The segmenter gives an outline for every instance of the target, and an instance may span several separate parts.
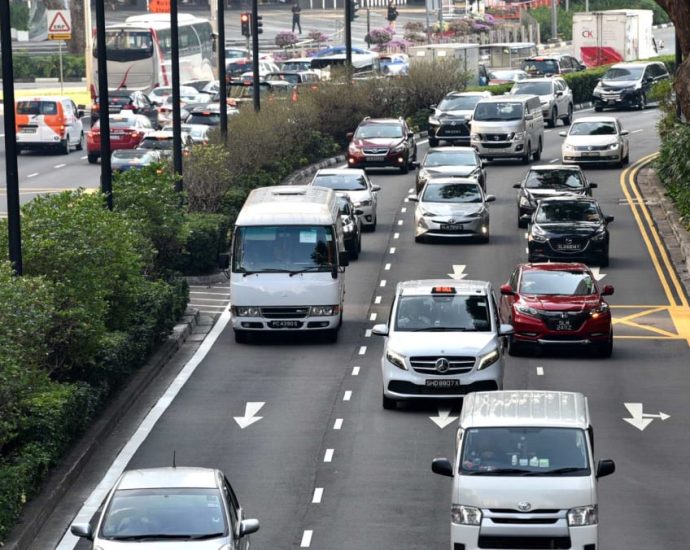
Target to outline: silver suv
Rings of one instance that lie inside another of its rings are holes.
[[[531,94],[539,96],[542,108],[544,120],[547,126],[554,127],[559,119],[562,119],[565,125],[570,125],[573,113],[573,95],[571,90],[564,79],[559,77],[551,77],[547,78],[537,78],[516,82],[511,89],[510,93],[515,95],[520,94]]]

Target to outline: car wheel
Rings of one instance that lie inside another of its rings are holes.
[[[76,150],[78,151],[82,151],[84,148],[84,134],[85,133],[81,132],[80,137],[80,139],[76,146]]]
[[[234,330],[234,336],[235,342],[240,344],[244,344],[248,343],[249,337],[249,336],[246,331],[240,330]]]
[[[353,243],[353,245],[348,251],[349,258],[352,260],[357,260],[359,256],[359,252],[357,243]]]
[[[536,263],[537,261],[535,257],[528,253],[528,257],[527,262],[530,263]]]
[[[377,224],[377,216],[375,213],[374,218],[374,220],[372,224],[369,229],[369,231],[373,232],[376,230]]]
[[[534,152],[533,156],[533,160],[538,162],[541,158],[542,151],[543,147],[541,137],[539,140],[539,145],[537,151]]]
[[[608,247],[601,257],[601,258],[599,263],[600,267],[608,267],[609,265],[609,252]]]
[[[511,337],[508,344],[508,354],[513,357],[520,356],[524,353],[524,346],[521,344],[516,342]]]
[[[518,228],[527,228],[528,223],[525,221],[520,219],[520,215],[521,216],[519,209],[518,212],[518,218],[517,222]]]
[[[556,126],[558,118],[557,117],[557,112],[555,108],[551,111],[551,116],[547,122],[547,126],[552,128]]]
[[[531,155],[531,143],[528,143],[527,146],[525,154],[522,156],[521,160],[523,164],[529,164]]]
[[[424,243],[425,241],[425,240],[424,236],[420,235],[421,236],[415,236],[415,243]]]
[[[382,407],[386,410],[393,410],[397,409],[397,401],[393,399],[386,397],[385,394],[382,394]]]
[[[98,160],[98,155],[90,154],[89,154],[87,158],[88,158],[88,163],[91,164],[96,164]]]
[[[329,329],[324,331],[323,334],[323,338],[326,343],[336,343],[338,339],[339,329],[339,325],[337,328]]]
[[[439,144],[439,140],[435,138],[430,138],[429,137],[428,142],[429,147],[437,147]]]
[[[629,163],[629,149],[626,153],[626,154],[622,161],[624,165]]]
[[[613,335],[611,334],[609,338],[605,343],[597,344],[595,346],[595,353],[598,357],[605,358],[609,358],[612,356],[613,348]]]
[[[638,108],[639,110],[643,110],[646,108],[647,104],[646,94],[643,92],[641,92],[638,101]]]
[[[602,112],[603,110],[603,106],[595,104],[594,109],[595,112]]]
[[[482,236],[480,242],[484,244],[488,244],[490,241],[490,233],[488,233],[484,236]]]
[[[408,159],[405,159],[404,163],[400,166],[400,172],[403,174],[407,174],[409,171],[409,163]]]
[[[572,123],[573,115],[573,107],[574,106],[570,105],[568,107],[568,111],[566,117],[563,118],[564,125],[568,126]]]
[[[59,148],[59,152],[65,155],[69,154],[71,149],[70,142],[70,138],[69,134],[68,134],[63,142],[62,141]]]

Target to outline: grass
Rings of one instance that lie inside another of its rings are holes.
[[[90,95],[85,86],[82,88],[65,87],[62,94],[61,94],[59,86],[57,87],[29,89],[15,89],[15,99],[30,97],[53,96],[63,95],[70,98],[78,105],[84,105],[88,108],[91,103]]]

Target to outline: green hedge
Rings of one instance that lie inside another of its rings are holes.
[[[690,125],[677,123],[673,126],[666,129],[662,136],[662,142],[659,152],[659,156],[655,162],[655,166],[660,179],[664,184],[669,195],[676,205],[681,215],[681,219],[686,228],[690,230],[690,164],[688,160],[690,156]]]
[[[184,248],[178,259],[178,267],[182,272],[193,275],[209,273],[218,267],[218,254],[228,251],[229,241],[229,233],[234,220],[223,214],[213,214],[195,213],[188,215],[185,229],[186,237]]]
[[[59,54],[37,55],[30,55],[23,53],[18,53],[13,56],[13,66],[14,78],[18,80],[22,80],[38,78],[57,78],[60,76],[59,67]],[[85,77],[85,60],[83,55],[78,55],[63,53],[63,77],[66,79],[79,79]],[[0,67],[0,78],[2,72]]]

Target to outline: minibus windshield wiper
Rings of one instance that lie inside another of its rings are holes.
[[[530,475],[538,476],[555,475],[560,475],[569,473],[586,471],[586,468],[578,467],[562,467],[564,468],[553,469],[555,470],[538,471],[530,472],[529,476]]]
[[[245,271],[242,273],[244,278],[245,276],[256,274],[265,273],[288,273],[289,271],[282,269],[271,268],[267,268],[265,269],[249,271]]]
[[[523,469],[509,468],[496,468],[498,469],[476,471],[466,472],[462,472],[468,475],[528,475],[532,472]]]
[[[289,276],[291,277],[295,275],[311,271],[329,271],[334,267],[330,264],[325,264],[327,265],[311,266],[300,270],[290,271]]]

